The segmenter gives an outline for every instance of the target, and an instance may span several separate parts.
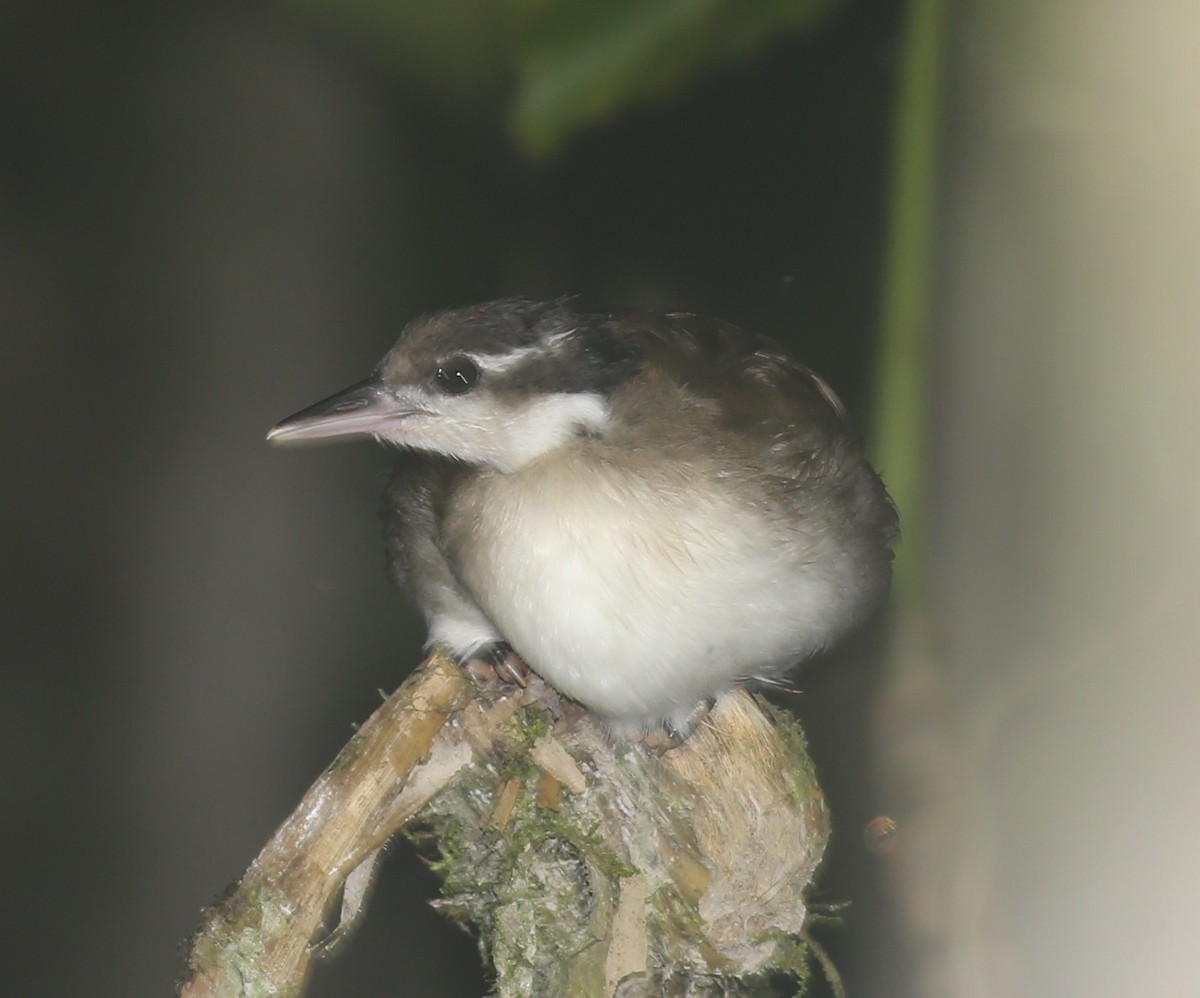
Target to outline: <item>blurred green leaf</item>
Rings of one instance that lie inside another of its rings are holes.
[[[512,0],[516,21],[520,80],[513,110],[514,129],[529,151],[543,155],[554,152],[577,131],[610,117],[626,107],[665,99],[712,69],[747,61],[785,35],[812,27],[838,0]]]
[[[357,46],[377,54],[398,69],[413,92],[476,125],[482,119],[500,117],[511,85],[513,44],[508,8],[494,0],[277,0],[280,4],[295,9],[319,27],[352,39]]]

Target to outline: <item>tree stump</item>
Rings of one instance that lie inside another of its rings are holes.
[[[828,814],[797,723],[741,689],[725,695],[682,744],[661,751],[641,742],[614,742],[601,724],[531,675],[527,688],[477,693],[452,662],[435,653],[364,724],[272,838],[229,897],[206,912],[191,946],[184,998],[221,995],[295,995],[302,992],[314,956],[327,952],[363,912],[363,898],[381,848],[401,828],[428,850],[444,885],[440,911],[473,927],[494,970],[496,996],[616,996],[766,993],[770,974],[806,974],[805,896],[829,836]],[[325,927],[340,894],[342,910],[331,933]]]

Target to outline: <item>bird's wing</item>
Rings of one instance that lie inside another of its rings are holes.
[[[724,321],[690,313],[671,313],[664,316],[644,315],[642,339],[646,350],[658,365],[673,372],[674,378],[698,396],[714,399],[720,404],[722,429],[760,441],[769,436],[778,464],[811,470],[815,455],[827,454],[843,460],[859,443],[847,424],[844,406],[832,388],[805,365],[793,359],[771,340]]]

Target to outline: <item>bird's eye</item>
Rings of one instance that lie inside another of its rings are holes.
[[[478,367],[470,358],[463,356],[453,356],[437,367],[436,379],[440,387],[444,392],[454,395],[463,394],[471,390],[478,382],[480,373]]]

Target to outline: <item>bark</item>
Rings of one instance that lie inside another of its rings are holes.
[[[526,690],[483,691],[477,696],[454,664],[435,654],[360,729],[278,830],[229,897],[205,913],[191,947],[183,998],[219,995],[296,995],[303,991],[314,957],[327,952],[359,916],[381,846],[402,827],[432,850],[445,888],[440,910],[473,926],[495,971],[496,994],[611,996],[753,992],[773,973],[806,974],[805,896],[829,836],[827,811],[797,725],[741,690],[724,696],[684,743],[664,751],[639,743],[614,743],[602,726],[532,677]],[[341,895],[341,911],[331,933],[325,927]]]

